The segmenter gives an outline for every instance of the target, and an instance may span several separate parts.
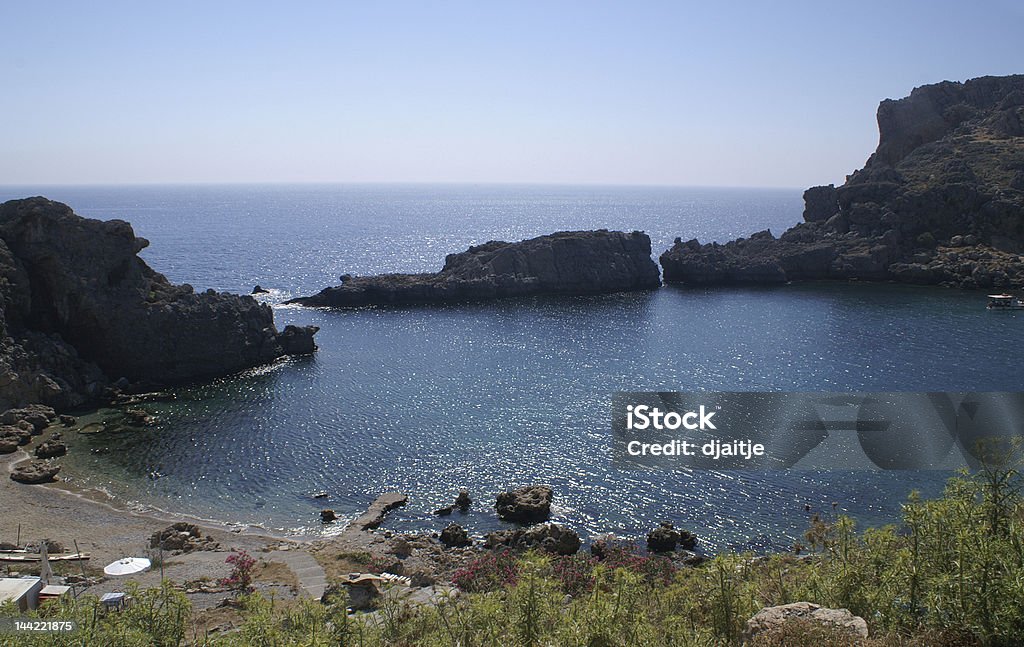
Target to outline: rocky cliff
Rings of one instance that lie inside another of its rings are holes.
[[[945,82],[916,88],[906,99],[882,101],[877,114],[880,137],[878,147],[862,169],[850,175],[842,186],[818,186],[805,191],[804,221],[777,237],[766,231],[722,245],[678,241],[660,257],[665,281],[698,284],[770,283],[810,279],[883,280],[968,287],[1021,287],[1024,281],[1024,169],[1024,75],[976,78],[963,83]]]
[[[445,265],[440,272],[424,274],[390,274],[366,277],[344,277],[341,285],[324,289],[316,295],[294,299],[288,302],[311,306],[352,306],[456,301],[540,294],[590,294],[656,288],[660,285],[658,268],[651,258],[651,243],[647,234],[599,230],[576,232],[561,232],[514,243],[492,241],[446,257]]]
[[[66,205],[39,197],[5,202],[0,207],[0,409],[37,401],[64,409],[95,399],[110,382],[124,378],[141,386],[170,384],[224,375],[273,360],[287,353],[311,351],[314,328],[288,327],[284,333],[277,332],[270,307],[247,297],[209,291],[197,295],[189,285],[175,286],[136,255],[149,242],[135,236],[130,224],[119,220],[101,221],[79,217]]]

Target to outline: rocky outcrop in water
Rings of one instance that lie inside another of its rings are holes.
[[[303,305],[335,307],[460,301],[542,294],[592,294],[655,288],[660,285],[659,271],[651,258],[651,243],[647,234],[600,230],[575,232],[561,232],[514,243],[492,241],[449,256],[440,272],[424,274],[390,274],[366,277],[344,277],[342,285],[327,288],[313,296],[297,298],[286,302]]]
[[[1024,75],[978,78],[962,83],[945,82],[916,88],[906,99],[883,101],[878,109],[879,147],[862,169],[850,175],[842,186],[813,187],[805,192],[804,221],[777,237],[766,231],[723,244],[679,240],[660,257],[665,281],[699,285],[722,284],[768,284],[799,280],[884,280],[965,287],[1024,287],[1024,184]]]
[[[123,378],[142,387],[191,381],[225,375],[274,360],[289,352],[310,352],[315,329],[293,329],[283,336],[275,330],[271,308],[251,298],[209,291],[197,295],[190,285],[175,286],[151,268],[137,255],[149,242],[135,236],[130,224],[119,220],[103,221],[80,218],[66,205],[37,197],[0,204],[0,403],[0,408],[38,401],[64,409],[97,398],[109,382]]]
[[[531,485],[499,493],[496,498],[495,508],[499,517],[504,520],[527,524],[543,521],[549,517],[553,495],[553,490],[549,486],[539,485]]]

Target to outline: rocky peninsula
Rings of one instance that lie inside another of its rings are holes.
[[[816,186],[804,192],[804,221],[776,237],[768,230],[724,244],[677,240],[660,258],[665,281],[695,285],[770,284],[804,280],[844,280],[887,281],[972,288],[1015,288],[1024,286],[1024,150],[1024,75],[999,77],[981,77],[961,83],[949,81],[915,88],[907,98],[883,101],[876,112],[880,137],[877,149],[861,169],[848,176],[843,186]]]
[[[437,273],[411,274],[391,274],[363,277],[342,276],[342,285],[327,288],[315,295],[293,299],[287,302],[300,305],[337,307],[461,301],[544,294],[571,295],[605,293],[656,288],[660,285],[659,271],[651,256],[651,240],[644,232],[592,231],[559,232],[515,243],[492,241],[446,257],[444,267]]]
[[[208,291],[197,294],[190,285],[174,285],[137,256],[149,243],[135,234],[130,224],[120,220],[103,221],[78,217],[69,206],[40,197],[8,201],[0,207],[0,410],[37,402],[61,409],[82,405],[98,398],[113,383],[138,390],[216,377],[272,361],[284,355],[312,352],[315,327],[276,329],[270,307],[246,296]]]

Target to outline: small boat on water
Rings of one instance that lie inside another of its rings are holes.
[[[988,295],[989,301],[986,307],[988,310],[999,311],[1020,310],[1024,309],[1024,301],[1012,295],[1006,294],[995,294],[993,295]]]

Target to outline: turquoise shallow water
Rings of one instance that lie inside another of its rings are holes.
[[[671,287],[652,292],[581,298],[533,298],[461,305],[332,311],[275,306],[277,322],[320,325],[320,353],[208,385],[178,390],[178,402],[148,404],[161,422],[148,431],[74,438],[68,471],[84,484],[104,488],[121,499],[221,520],[257,523],[285,532],[321,533],[318,511],[325,506],[353,515],[383,489],[402,489],[413,498],[389,523],[398,529],[440,529],[446,522],[429,514],[465,486],[481,502],[459,521],[477,533],[499,526],[490,508],[494,493],[509,485],[546,482],[556,489],[556,517],[591,535],[608,532],[638,537],[662,518],[695,530],[707,546],[787,547],[807,526],[804,504],[831,512],[833,504],[868,524],[892,521],[910,488],[934,495],[948,474],[941,472],[788,472],[746,473],[619,471],[610,464],[609,396],[617,390],[792,390],[796,391],[1021,390],[1021,316],[986,313],[979,294],[898,286],[809,284],[766,289],[699,290]],[[332,284],[340,273],[431,270],[440,267],[444,254],[490,239],[513,240],[561,229],[610,228],[646,230],[658,254],[677,236],[722,240],[768,227],[777,233],[800,218],[800,191],[529,187],[63,187],[0,190],[2,198],[41,193],[70,203],[82,216],[126,218],[153,244],[142,254],[175,282],[247,293],[256,282],[272,289],[271,303]],[[326,501],[311,498],[317,490],[331,493]]]

